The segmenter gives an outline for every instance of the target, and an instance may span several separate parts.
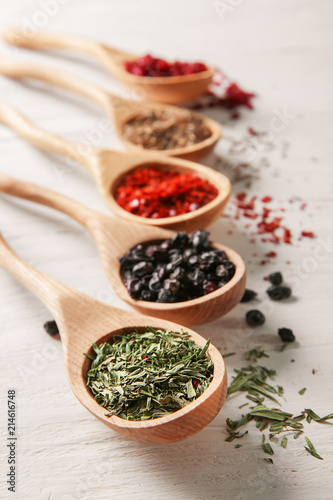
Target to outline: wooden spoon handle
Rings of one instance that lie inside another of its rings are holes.
[[[38,127],[34,124],[26,117],[17,110],[5,103],[0,101],[0,121],[17,132],[20,135],[39,148],[49,152],[56,153],[82,164],[90,171],[93,171],[88,156],[81,151],[82,145],[67,140],[58,136],[52,134]]]
[[[7,194],[17,197],[32,201],[39,204],[58,210],[68,215],[76,220],[81,224],[89,229],[88,224],[91,217],[94,217],[95,212],[87,207],[63,195],[49,189],[5,175],[0,172],[0,191]]]
[[[72,75],[61,71],[56,68],[45,67],[33,64],[19,63],[9,61],[1,57],[0,60],[0,73],[11,78],[19,79],[22,78],[32,78],[56,85],[62,88],[75,92],[96,102],[103,107],[109,102],[109,96],[107,92],[95,85],[85,82],[84,82]]]
[[[113,48],[94,41],[79,37],[62,34],[43,32],[33,32],[25,33],[23,30],[15,28],[8,28],[2,32],[2,37],[5,42],[11,45],[36,50],[61,49],[74,49],[100,58],[101,50],[107,50],[110,57],[117,54],[125,54],[123,52]]]
[[[52,312],[56,320],[59,319],[59,301],[62,300],[71,293],[71,290],[65,286],[59,283],[33,268],[18,257],[11,249],[0,234],[0,266],[12,275],[16,279],[20,282],[41,300]]]

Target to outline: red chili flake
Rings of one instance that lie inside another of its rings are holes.
[[[267,260],[263,260],[260,262],[260,265],[263,265],[261,266],[265,265],[271,261]]]
[[[194,381],[193,379],[193,384],[195,388],[197,388],[199,384],[199,381],[195,379]]]
[[[269,257],[271,257],[272,258],[277,256],[277,253],[275,251],[271,251],[269,252],[264,256]]]
[[[258,217],[258,214],[254,212],[248,211],[250,210],[245,210],[243,213],[244,216],[248,218],[255,219]]]
[[[135,170],[127,175],[117,189],[115,198],[118,204],[125,210],[141,217],[150,218],[154,219],[175,216],[191,212],[205,205],[214,199],[218,194],[217,188],[207,180],[201,178],[194,174],[179,172],[175,170],[163,170],[156,168],[151,167]]]
[[[306,231],[302,231],[301,234],[301,236],[305,237],[312,238],[314,237],[314,233],[312,232]]]
[[[284,230],[283,241],[288,244],[291,244],[291,231],[289,229],[285,228],[283,228]]]
[[[170,63],[162,59],[154,57],[148,54],[133,61],[126,61],[124,64],[126,71],[137,76],[160,77],[164,77],[188,75],[205,71],[209,68],[204,63],[198,62],[193,63],[176,61]]]
[[[300,210],[304,210],[307,206],[307,203],[302,203],[300,207]]]
[[[246,198],[246,193],[242,192],[237,194],[235,195],[237,196],[235,196],[238,201],[243,202]]]
[[[231,118],[232,120],[239,119],[241,115],[240,114],[238,111],[233,111],[235,112],[231,113]]]
[[[256,136],[257,134],[257,133],[252,127],[248,127],[248,133],[251,135]]]
[[[263,203],[268,203],[272,201],[272,197],[268,196],[263,197],[261,200]]]
[[[146,358],[145,354],[142,358],[142,360],[145,360]]]
[[[265,207],[263,207],[262,218],[265,219],[268,217],[271,211],[272,210]]]

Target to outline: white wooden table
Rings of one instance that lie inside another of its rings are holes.
[[[244,314],[253,305],[241,304],[223,319],[196,328],[225,353],[234,351],[238,354],[226,359],[230,380],[234,369],[245,365],[245,351],[263,344],[270,357],[263,364],[278,371],[275,383],[285,387],[285,409],[295,413],[309,407],[322,416],[333,411],[332,382],[333,375],[331,322],[332,296],[332,157],[331,124],[332,112],[332,3],[328,1],[238,1],[204,2],[197,0],[158,2],[143,0],[139,2],[58,0],[47,2],[19,0],[0,4],[1,29],[8,25],[80,34],[140,53],[150,51],[173,58],[200,59],[216,64],[248,90],[256,91],[255,111],[241,110],[241,119],[224,123],[224,135],[216,154],[236,164],[248,160],[249,153],[230,153],[230,139],[246,138],[248,126],[270,134],[271,148],[255,144],[250,162],[255,175],[249,188],[245,181],[234,183],[234,194],[245,189],[252,195],[273,197],[272,206],[285,208],[284,219],[293,232],[293,244],[277,246],[276,265],[258,265],[272,246],[259,240],[251,244],[246,220],[221,219],[211,228],[212,238],[231,246],[243,255],[248,265],[248,286],[259,292],[257,307],[267,314],[265,326],[250,332],[244,325]],[[1,498],[69,500],[112,499],[204,500],[221,499],[333,499],[333,426],[312,423],[305,432],[325,460],[319,462],[304,450],[304,439],[289,440],[287,451],[275,444],[274,466],[264,461],[260,434],[252,424],[239,449],[226,442],[226,417],[238,418],[244,397],[229,398],[217,418],[202,432],[184,442],[163,446],[133,442],[112,432],[87,413],[70,392],[64,371],[60,343],[45,334],[42,324],[52,317],[42,304],[6,273],[0,270],[1,400]],[[0,196],[0,230],[16,252],[29,263],[67,285],[123,308],[127,307],[113,292],[105,277],[92,240],[75,222],[56,212],[28,203]],[[1,98],[18,107],[41,126],[72,139],[96,142],[94,133],[105,116],[95,106],[75,96],[32,82],[25,84],[0,78]],[[52,188],[107,214],[89,175],[78,166],[35,150],[4,126],[0,127],[1,171]],[[1,53],[10,57],[57,66],[125,95],[126,91],[94,62],[74,53],[61,57],[22,51],[1,45]],[[18,477],[16,494],[7,491],[7,436],[6,393],[11,387],[17,390],[18,446]],[[293,288],[293,300],[274,304],[264,297],[267,283],[262,279],[268,271],[281,270]],[[277,327],[292,327],[298,340],[280,354]],[[276,111],[290,115],[281,131],[272,131],[271,123]],[[113,134],[101,138],[105,147],[122,147]],[[315,239],[298,239],[301,230],[315,231]],[[226,115],[215,109],[209,115],[225,121]],[[216,165],[216,155],[204,161],[207,165]],[[304,387],[308,388],[303,397],[297,392]],[[305,211],[299,208],[302,202],[308,202]]]

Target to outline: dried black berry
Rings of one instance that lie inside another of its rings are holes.
[[[228,258],[225,252],[210,246],[208,231],[194,231],[189,237],[185,232],[179,232],[170,239],[157,243],[140,244],[127,251],[125,255],[119,259],[121,267],[122,278],[129,294],[135,299],[170,303],[191,300],[212,292],[228,283],[235,272],[235,266]]]
[[[163,288],[167,290],[170,290],[173,295],[176,295],[179,289],[180,285],[179,281],[175,279],[166,279],[163,283]]]
[[[284,299],[289,298],[291,294],[291,290],[289,287],[285,286],[271,286],[267,291],[267,293],[272,300],[277,301]]]
[[[278,334],[284,343],[285,342],[293,342],[295,339],[295,337],[292,330],[288,328],[279,328],[278,330]]]
[[[171,240],[172,245],[174,248],[178,248],[180,249],[185,247],[188,243],[189,238],[186,232],[182,231],[176,233]]]
[[[175,302],[175,300],[174,296],[171,291],[163,288],[159,291],[158,296],[156,302],[168,303]]]
[[[265,321],[265,317],[261,311],[257,310],[251,310],[246,313],[246,320],[249,326],[254,327],[260,326],[264,324]]]
[[[54,336],[60,333],[57,325],[55,321],[47,321],[43,326],[45,330],[50,336]]]
[[[162,282],[158,275],[155,273],[154,273],[149,282],[148,286],[149,290],[155,292],[159,291],[162,287]]]
[[[218,289],[218,285],[211,281],[206,282],[203,287],[204,294],[207,294],[212,292]]]
[[[209,233],[205,230],[200,230],[193,232],[190,236],[189,241],[191,245],[199,250],[203,250],[208,248],[209,246]]]
[[[258,294],[254,291],[249,289],[245,289],[245,291],[241,300],[239,301],[242,303],[244,303],[253,300],[257,295]]]
[[[216,267],[216,275],[223,280],[228,280],[229,276],[229,272],[225,265],[221,264]]]
[[[279,272],[275,272],[270,274],[269,274],[267,278],[269,278],[268,279],[272,285],[279,285],[283,282],[283,278],[281,273]]]
[[[157,297],[157,293],[147,289],[143,289],[140,295],[140,299],[142,300],[151,301],[156,301]]]
[[[150,274],[153,272],[154,268],[153,264],[149,262],[141,261],[134,266],[132,270],[134,276],[140,277],[145,275]]]
[[[139,298],[141,290],[142,290],[142,285],[141,281],[135,278],[131,278],[127,280],[126,279],[125,284],[126,288],[130,296],[134,298]]]

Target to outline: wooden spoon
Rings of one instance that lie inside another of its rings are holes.
[[[175,156],[193,161],[203,157],[212,151],[221,136],[221,126],[216,122],[191,111],[164,104],[133,101],[112,95],[101,88],[88,82],[84,82],[79,78],[54,68],[46,67],[30,64],[13,62],[0,58],[0,73],[11,78],[32,78],[56,85],[84,96],[98,103],[107,113],[113,121],[118,135],[127,148],[136,152],[145,152],[151,154],[162,156]],[[196,144],[182,148],[159,150],[149,150],[135,144],[126,139],[123,132],[124,126],[131,118],[143,112],[150,111],[162,111],[164,110],[172,114],[176,117],[185,117],[192,113],[199,118],[204,118],[204,123],[212,132],[210,137]]]
[[[45,131],[39,128],[31,122],[23,115],[4,102],[0,102],[0,121],[13,129],[30,142],[40,148],[53,153],[57,153],[75,160],[85,166],[94,178],[100,193],[106,204],[115,214],[130,221],[151,226],[160,226],[176,230],[184,229],[188,231],[206,227],[219,217],[225,208],[231,192],[231,185],[229,180],[223,175],[212,169],[193,162],[170,157],[154,156],[148,154],[128,153],[102,149],[91,147],[87,149],[84,144],[74,143]],[[132,214],[119,206],[114,197],[117,187],[125,175],[131,170],[148,166],[156,166],[161,169],[174,169],[181,172],[193,173],[215,185],[218,190],[218,196],[206,205],[192,212],[172,217],[155,219],[142,217]]]
[[[115,416],[105,417],[106,410],[95,401],[86,385],[86,374],[90,367],[90,360],[83,355],[91,351],[92,342],[99,344],[108,340],[113,336],[131,332],[134,328],[141,331],[148,325],[154,328],[169,329],[173,331],[180,331],[181,325],[123,311],[110,306],[65,286],[39,272],[17,257],[0,235],[0,265],[31,291],[51,310],[59,328],[63,346],[65,366],[71,388],[77,399],[97,418],[113,430],[138,441],[161,443],[180,441],[202,430],[219,412],[225,399],[227,386],[227,376],[223,358],[217,349],[211,344],[207,352],[214,364],[214,373],[212,381],[206,391],[196,400],[187,406],[168,416],[146,421],[128,421]],[[205,339],[191,330],[186,330],[199,346],[205,345]]]
[[[206,71],[190,75],[167,77],[146,77],[138,76],[128,73],[124,67],[124,62],[135,60],[139,56],[121,51],[100,43],[82,38],[59,34],[43,32],[34,33],[27,37],[21,30],[13,28],[8,28],[1,34],[4,41],[12,45],[35,50],[62,49],[78,50],[88,54],[98,59],[111,74],[130,87],[141,90],[146,99],[171,104],[187,101],[203,94],[212,80],[216,69],[210,67]]]
[[[123,300],[142,313],[177,322],[186,325],[202,324],[224,315],[237,305],[244,292],[246,279],[245,265],[241,257],[232,249],[214,242],[213,246],[225,251],[236,267],[235,275],[226,285],[211,293],[192,300],[170,304],[145,301],[131,298],[122,280],[118,258],[125,254],[127,250],[140,243],[171,238],[174,233],[163,229],[138,225],[106,216],[90,209],[69,198],[40,186],[25,182],[0,174],[0,191],[54,208],[74,218],[88,230],[95,241],[107,278],[116,292]]]

